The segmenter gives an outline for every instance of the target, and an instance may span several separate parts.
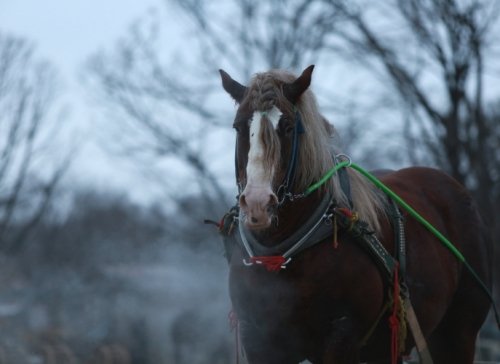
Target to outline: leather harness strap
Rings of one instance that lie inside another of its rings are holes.
[[[421,329],[415,312],[411,302],[409,292],[404,280],[406,276],[406,242],[403,223],[404,219],[400,211],[395,202],[391,199],[392,212],[394,224],[395,240],[395,253],[399,262],[399,267],[402,279],[401,283],[405,316],[410,328],[417,350],[421,364],[433,364],[433,361],[429,351],[427,343]]]
[[[287,259],[291,258],[306,249],[321,242],[332,234],[331,220],[329,223],[329,218],[332,200],[330,196],[326,195],[308,220],[295,232],[288,238],[276,245],[271,246],[267,246],[263,244],[257,239],[253,235],[243,224],[238,224],[238,233],[235,237],[239,245],[243,247],[249,258],[256,256],[271,256],[280,255]]]
[[[419,324],[414,310],[410,300],[408,296],[404,300],[405,309],[406,315],[406,319],[410,327],[415,343],[420,360],[420,364],[433,364],[432,358],[430,354],[428,346]]]

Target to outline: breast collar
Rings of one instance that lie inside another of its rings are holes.
[[[265,245],[254,236],[241,222],[241,211],[238,220],[238,231],[235,235],[237,241],[246,253],[249,259],[244,261],[246,265],[251,265],[258,261],[257,257],[268,257],[279,256],[284,259],[282,267],[289,263],[292,258],[304,250],[317,244],[332,235],[333,229],[332,222],[334,203],[331,195],[327,192],[315,210],[304,224],[290,236],[283,241],[275,245],[271,246]]]

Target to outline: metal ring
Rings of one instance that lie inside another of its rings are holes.
[[[290,257],[281,265],[281,269],[285,269],[287,264],[293,259]]]
[[[276,197],[277,195],[278,199],[280,198],[280,194],[282,194],[281,200],[278,200],[278,206],[284,205],[283,204],[287,198],[288,196],[289,198],[287,191],[288,187],[286,183],[282,183],[278,188],[276,192]]]
[[[347,168],[348,167],[352,165],[352,161],[350,157],[347,155],[343,153],[341,153],[336,155],[335,156],[335,160],[341,160],[339,161],[345,160],[349,161],[348,162]]]
[[[255,264],[252,262],[247,262],[246,259],[242,259],[244,265],[247,266],[252,266]]]

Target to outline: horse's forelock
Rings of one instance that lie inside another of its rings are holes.
[[[284,113],[291,110],[291,105],[286,99],[283,93],[283,85],[293,81],[294,77],[292,74],[278,70],[273,70],[268,72],[256,74],[251,81],[245,102],[254,112],[258,111],[263,113],[260,120],[261,123],[260,136],[264,151],[264,157],[263,161],[265,170],[271,173],[280,165],[280,155],[281,146],[280,139],[275,128],[278,125],[274,125],[269,118],[269,113],[275,106],[280,112]]]
[[[285,97],[283,93],[283,84],[292,82],[294,80],[294,76],[288,72],[280,70],[273,70],[263,73],[259,73],[254,76],[250,84],[246,99],[247,104],[255,111],[269,111],[274,105],[282,111],[290,110],[291,106],[290,102]]]

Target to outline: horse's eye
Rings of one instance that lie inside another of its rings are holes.
[[[233,129],[238,133],[240,132],[240,127],[236,125],[233,125]]]
[[[289,135],[293,133],[294,129],[294,127],[290,125],[287,125],[284,130],[286,135]]]

